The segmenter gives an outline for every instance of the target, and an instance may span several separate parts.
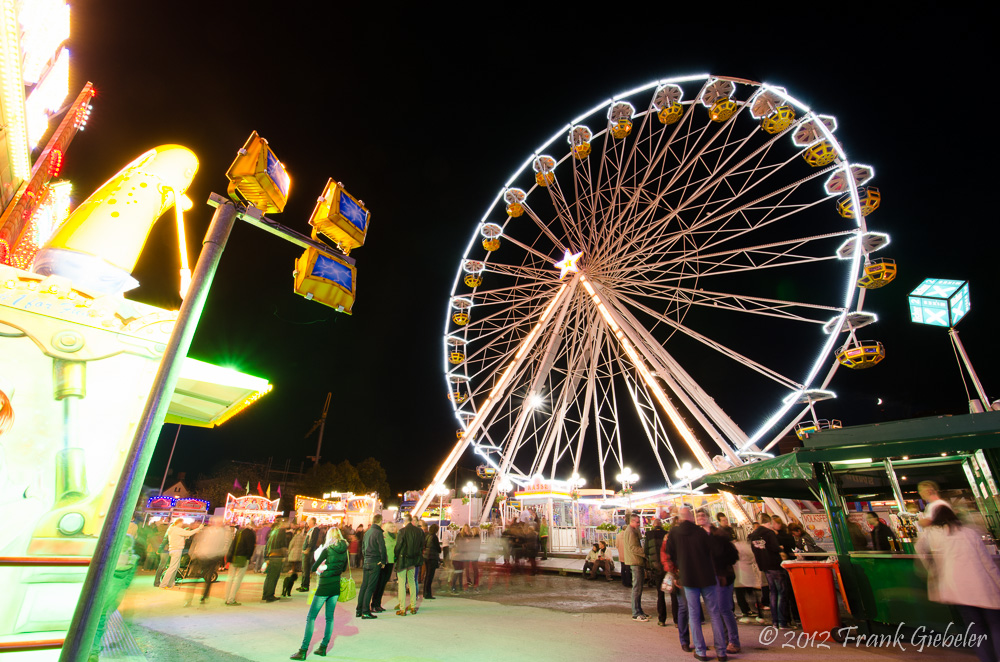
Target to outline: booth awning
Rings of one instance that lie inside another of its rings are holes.
[[[171,399],[165,422],[200,427],[213,427],[221,424],[244,409],[272,389],[267,380],[186,357],[176,387]]]
[[[799,462],[798,453],[793,452],[779,457],[747,464],[705,476],[704,481],[723,490],[742,495],[809,500],[817,499],[818,490],[815,474],[811,464]]]

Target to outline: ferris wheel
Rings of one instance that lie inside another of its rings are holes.
[[[806,414],[815,419],[814,403],[834,396],[827,388],[839,364],[860,368],[876,364],[886,353],[880,343],[860,340],[856,332],[876,319],[862,310],[865,289],[882,286],[895,275],[895,263],[870,256],[889,241],[886,235],[867,230],[866,217],[880,204],[872,167],[849,162],[837,135],[835,119],[811,110],[780,87],[734,78],[701,75],[657,81],[613,97],[572,121],[536,150],[506,183],[472,233],[448,300],[443,342],[446,391],[459,423],[458,441],[430,487],[440,486],[470,445],[496,476],[485,507],[488,512],[502,481],[525,484],[537,476],[562,481],[588,471],[590,486],[614,491],[626,467],[641,471],[644,491],[676,487],[678,469],[691,458],[706,472],[735,465],[774,446]]]

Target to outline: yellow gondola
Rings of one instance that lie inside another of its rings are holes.
[[[622,139],[626,137],[631,133],[632,127],[632,122],[628,119],[623,118],[618,120],[612,128],[612,135],[617,139]]]
[[[864,268],[864,275],[857,282],[859,286],[868,289],[876,289],[884,286],[893,281],[897,273],[897,267],[895,261],[890,258],[880,258],[867,263]]]
[[[885,349],[881,342],[873,341],[855,341],[854,343],[843,346],[837,351],[837,359],[840,364],[852,369],[866,369],[872,367],[882,361],[885,357]]]
[[[878,188],[873,186],[858,188],[857,193],[862,216],[867,216],[874,212],[880,205],[880,193]],[[838,199],[837,206],[838,213],[845,218],[851,219],[855,218],[854,204],[850,192]]]
[[[827,165],[835,159],[837,155],[835,148],[831,142],[824,140],[814,144],[806,150],[803,155],[804,160],[812,167],[819,167]]]
[[[794,121],[796,116],[793,107],[786,105],[781,105],[773,113],[761,120],[761,128],[767,133],[773,135],[780,133],[788,128]]]
[[[657,116],[660,122],[665,125],[671,125],[677,123],[683,115],[683,106],[679,103],[673,103],[659,110]]]
[[[722,97],[712,105],[709,111],[710,117],[712,121],[721,123],[731,118],[738,108],[737,104],[728,97]]]

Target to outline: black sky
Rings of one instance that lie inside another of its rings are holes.
[[[945,331],[909,323],[905,296],[925,277],[969,279],[974,310],[958,328],[989,393],[998,396],[992,287],[995,279],[993,153],[986,63],[995,60],[984,17],[927,4],[894,11],[842,4],[806,11],[779,6],[790,14],[774,22],[720,8],[699,19],[649,5],[606,4],[598,11],[495,5],[479,18],[456,15],[435,4],[345,10],[344,3],[175,3],[73,2],[73,89],[90,79],[98,91],[90,124],[69,149],[65,172],[82,198],[142,151],[165,142],[186,145],[202,160],[190,194],[197,206],[188,214],[190,251],[194,251],[211,217],[207,194],[226,190],[225,170],[252,129],[266,137],[293,177],[291,197],[281,222],[306,232],[308,213],[328,176],[339,180],[373,212],[367,245],[357,250],[358,296],[352,318],[306,301],[291,293],[291,269],[298,250],[244,224],[234,229],[190,355],[271,379],[275,391],[218,430],[183,430],[173,468],[194,475],[222,459],[267,459],[297,469],[316,442],[303,440],[330,390],[334,395],[322,454],[326,460],[379,458],[396,490],[424,487],[454,440],[455,426],[442,379],[440,339],[451,283],[468,238],[497,191],[526,156],[568,120],[610,95],[668,75],[706,72],[780,84],[813,108],[838,117],[838,133],[851,159],[873,165],[884,202],[868,224],[891,235],[893,244],[882,252],[901,265],[897,282],[870,295],[865,305],[881,318],[869,335],[885,343],[889,357],[873,371],[840,371],[832,385],[841,397],[820,413],[854,425],[933,411],[961,413],[966,400]],[[129,297],[170,308],[178,306],[173,222],[165,217],[155,228],[135,274],[142,286]],[[175,428],[165,427],[150,473],[162,473]]]

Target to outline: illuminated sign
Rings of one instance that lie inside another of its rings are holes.
[[[953,327],[970,311],[969,283],[964,281],[929,278],[923,281],[908,297],[911,321],[921,324],[945,327]]]

